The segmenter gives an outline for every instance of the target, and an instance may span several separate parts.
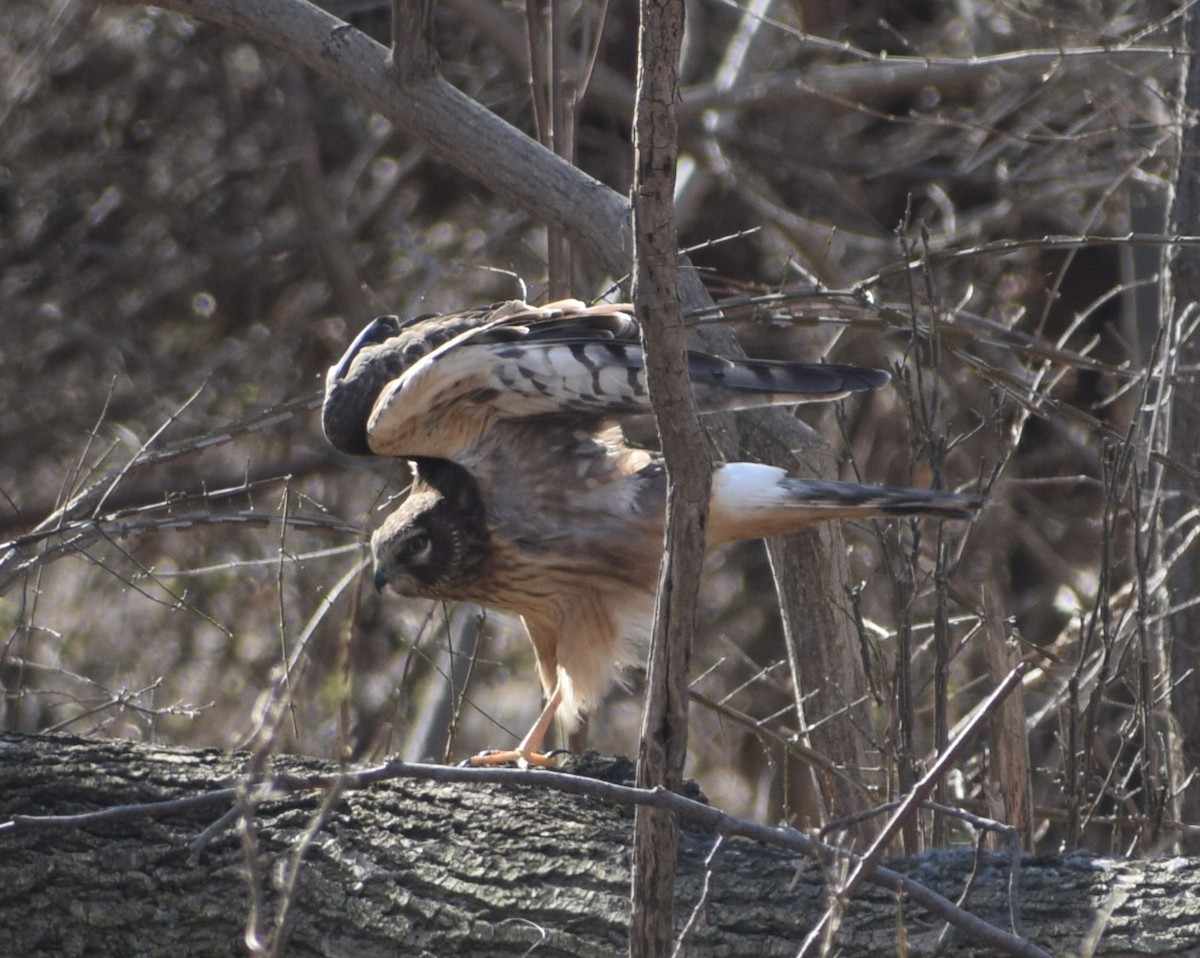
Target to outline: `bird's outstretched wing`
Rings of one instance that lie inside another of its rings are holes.
[[[336,447],[349,453],[460,459],[499,421],[559,417],[593,430],[606,422],[651,412],[638,326],[627,304],[590,306],[570,300],[537,307],[515,301],[467,312],[417,318],[403,323],[391,316],[370,323],[328,374],[323,415],[325,434]],[[879,388],[889,380],[885,372],[855,367],[762,360],[729,360],[699,352],[689,352],[689,369],[701,413],[835,399],[856,391]]]

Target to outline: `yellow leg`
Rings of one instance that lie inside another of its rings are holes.
[[[543,742],[562,700],[561,688],[556,687],[534,724],[515,749],[482,752],[468,759],[468,764],[475,767],[504,765],[514,763],[523,767],[534,766],[551,767],[555,765],[555,759],[542,751]]]

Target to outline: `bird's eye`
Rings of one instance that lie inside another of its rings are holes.
[[[403,548],[403,553],[405,557],[410,558],[420,557],[428,553],[431,543],[430,537],[425,534],[415,534],[405,541]]]

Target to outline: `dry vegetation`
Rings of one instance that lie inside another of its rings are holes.
[[[313,408],[323,370],[372,314],[426,312],[551,291],[551,277],[587,298],[620,281],[566,255],[559,239],[291,61],[235,35],[164,12],[33,0],[0,5],[0,279],[5,397],[0,413],[0,571],[0,661],[6,729],[75,731],[226,748],[248,740],[286,664],[290,706],[275,747],[317,755],[455,758],[508,741],[536,712],[531,656],[519,631],[501,616],[376,598],[363,574],[362,536],[406,483],[400,464],[342,459],[325,446]],[[1171,3],[986,2],[975,4],[860,3],[849,22],[819,0],[778,4],[741,59],[732,52],[739,10],[715,0],[697,0],[684,62],[682,234],[715,297],[756,303],[731,310],[748,351],[893,367],[896,388],[805,415],[839,452],[847,479],[986,490],[990,506],[975,524],[848,528],[854,577],[838,600],[858,620],[875,724],[863,729],[880,769],[849,771],[890,798],[996,682],[1004,654],[1031,664],[1024,687],[1037,849],[1149,850],[1179,839],[1177,793],[1188,771],[1173,765],[1163,621],[1163,571],[1194,525],[1195,486],[1179,527],[1159,527],[1160,466],[1171,463],[1143,409],[1161,353],[1158,243],[1097,239],[1163,232],[1169,195],[1179,63],[1167,54],[1179,31]],[[796,727],[766,561],[757,543],[713,557],[697,651],[691,773],[725,806],[774,818],[789,811],[776,771]],[[596,54],[590,73],[568,58],[558,147],[616,191],[627,190],[635,22],[629,4],[563,4],[562,45]],[[436,20],[443,75],[517,127],[536,132],[556,100],[530,75],[523,8],[480,0],[445,0]],[[994,810],[995,743],[978,740],[944,798],[985,815]],[[591,724],[596,748],[633,754],[641,697],[619,695]],[[386,43],[387,4],[343,2],[327,6]]]

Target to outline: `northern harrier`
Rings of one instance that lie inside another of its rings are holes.
[[[663,544],[666,481],[660,456],[628,446],[616,422],[650,412],[638,328],[629,307],[565,301],[538,308],[517,301],[449,315],[375,319],[328,373],[322,425],[329,440],[341,451],[412,459],[416,472],[408,497],[372,536],[376,587],[389,586],[402,595],[479,603],[519,614],[529,632],[547,701],[540,717],[515,750],[476,758],[490,764],[518,760],[545,765],[542,741],[556,713],[570,725],[608,690],[622,668],[643,661]],[[787,534],[828,519],[906,515],[967,519],[982,503],[974,496],[797,478],[778,468],[754,463],[724,463],[714,468],[706,544]],[[887,383],[887,373],[854,367],[757,360],[730,360],[691,352],[689,368],[701,412],[835,399]]]

